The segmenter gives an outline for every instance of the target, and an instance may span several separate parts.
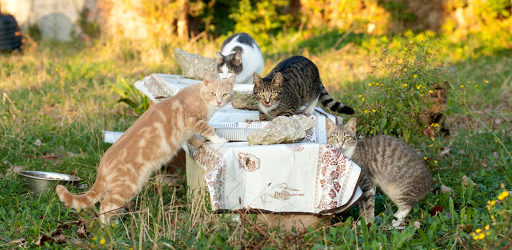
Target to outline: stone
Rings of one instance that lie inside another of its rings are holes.
[[[239,109],[252,110],[259,110],[258,105],[258,101],[255,95],[253,94],[240,93],[235,91],[233,96],[232,99],[232,104],[233,108]]]
[[[285,116],[279,116],[275,118],[268,124],[260,130],[254,132],[250,134],[247,138],[250,145],[266,145],[284,143],[290,143],[294,142],[299,141],[305,138],[308,130],[312,128],[316,125],[316,121],[312,117],[308,117],[304,115],[294,115],[289,117]]]
[[[180,67],[182,71],[184,77],[189,78],[195,79],[202,80],[205,72],[216,72],[216,66],[215,59],[206,57],[199,55],[186,52],[179,48],[176,48],[174,51],[175,59]]]

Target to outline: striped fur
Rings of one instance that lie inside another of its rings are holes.
[[[327,128],[328,139],[328,143],[341,149],[343,153],[361,167],[362,171],[362,175],[360,186],[363,191],[363,195],[359,202],[359,207],[362,215],[367,223],[373,221],[374,215],[374,203],[375,189],[377,185],[397,206],[398,210],[394,215],[397,220],[393,220],[393,226],[398,227],[412,208],[414,204],[424,198],[430,191],[432,187],[432,176],[419,155],[404,142],[394,137],[382,135],[367,138],[359,142],[356,139],[356,121],[353,117],[343,126],[337,126],[329,120]]]
[[[293,56],[282,61],[266,76],[262,79],[257,73],[253,74],[254,87],[253,91],[259,100],[260,114],[260,118],[264,120],[270,120],[278,116],[283,115],[288,116],[301,113],[310,114],[312,113],[318,101],[325,107],[334,112],[345,114],[354,114],[353,109],[333,99],[326,90],[320,78],[318,70],[315,64],[305,57],[299,56]]]
[[[79,209],[92,206],[101,200],[100,213],[100,218],[103,223],[108,222],[111,216],[126,203],[136,196],[152,174],[173,158],[185,142],[189,141],[196,145],[202,142],[193,135],[198,134],[204,136],[213,143],[223,143],[227,141],[217,136],[214,130],[207,122],[216,110],[227,104],[231,98],[234,84],[235,76],[225,80],[215,80],[207,75],[203,82],[183,89],[174,96],[152,106],[105,152],[101,159],[98,167],[96,180],[90,190],[80,195],[71,194],[63,185],[56,186],[56,191],[60,199],[67,206]]]

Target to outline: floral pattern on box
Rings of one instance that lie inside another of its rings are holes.
[[[343,206],[345,202],[339,198],[343,197],[346,190],[347,176],[351,176],[352,168],[347,166],[353,163],[336,148],[329,145],[322,145],[319,151],[317,181],[317,189],[320,193],[317,193],[317,208],[320,210],[328,210]]]
[[[211,203],[213,209],[218,210],[225,206],[223,203],[224,199],[223,194],[224,196],[224,182],[223,171],[225,162],[221,154],[217,151],[207,144],[204,144],[198,148],[193,147],[192,145],[188,145],[190,151],[197,164],[201,166],[206,168],[207,172],[205,176],[205,179],[209,190]]]

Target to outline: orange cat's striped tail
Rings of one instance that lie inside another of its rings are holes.
[[[59,184],[56,188],[56,191],[59,198],[65,205],[71,207],[75,209],[80,209],[92,206],[98,202],[101,198],[104,192],[104,188],[96,181],[93,185],[90,190],[84,193],[79,195],[75,195],[71,193],[67,190],[65,186]]]

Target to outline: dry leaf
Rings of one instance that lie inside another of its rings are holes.
[[[37,139],[34,143],[35,145],[39,147],[40,146],[42,145],[42,141],[39,139]]]
[[[466,188],[471,180],[471,184],[474,186],[478,186],[475,183],[466,176],[464,175],[461,179],[461,182]]]
[[[420,229],[421,227],[421,225],[419,221],[414,221],[414,223],[413,224],[416,229]]]
[[[434,216],[438,213],[443,211],[444,210],[443,207],[440,206],[436,206],[431,210],[428,212],[432,215],[430,216]]]
[[[451,193],[449,194],[453,193],[454,190],[451,188],[444,185],[441,185],[441,192],[444,193]]]
[[[11,166],[6,170],[5,175],[6,177],[9,176],[18,174],[22,172],[23,170],[24,172],[24,167],[22,166]]]
[[[447,149],[442,150],[439,155],[442,156],[449,154],[451,150],[450,148],[445,148]]]
[[[424,130],[425,131],[423,131],[426,136],[428,136],[433,142],[435,139],[435,132],[434,132],[432,127],[431,126],[427,126]]]

